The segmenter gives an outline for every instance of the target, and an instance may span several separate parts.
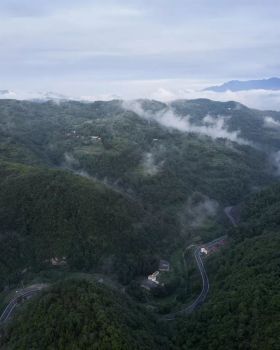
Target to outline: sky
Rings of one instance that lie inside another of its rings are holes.
[[[1,89],[54,91],[75,96],[89,96],[102,98],[119,97],[126,98],[147,97],[163,99],[183,97],[202,87],[234,79],[252,79],[279,76],[280,38],[280,0],[105,0],[99,1],[87,0],[0,0],[0,63]]]

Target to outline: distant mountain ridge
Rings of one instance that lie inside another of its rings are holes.
[[[280,90],[280,78],[274,77],[273,78],[257,80],[253,80],[243,81],[236,80],[230,81],[218,86],[213,86],[205,88],[203,91],[209,91],[220,92],[233,91],[233,92],[237,91],[258,90]]]
[[[60,93],[52,91],[20,91],[16,90],[0,89],[0,99],[10,99],[22,101],[43,102],[50,101],[59,102],[74,101],[78,101],[91,102],[97,100],[108,100],[121,99],[121,97],[117,95],[113,94],[104,95],[98,96],[84,95],[86,96],[70,96]]]
[[[73,100],[74,98],[66,96],[62,94],[50,91],[44,92],[20,92],[11,90],[3,89],[1,90],[0,91],[0,99],[8,99],[23,100],[36,101],[41,102],[54,100],[52,101],[62,101]]]

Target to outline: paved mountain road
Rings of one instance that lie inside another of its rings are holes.
[[[194,252],[194,255],[196,262],[198,268],[202,279],[202,289],[200,293],[196,299],[188,306],[179,311],[165,315],[162,318],[169,321],[174,319],[179,315],[187,315],[194,311],[198,306],[202,304],[205,300],[209,291],[209,281],[207,273],[205,269],[203,261],[201,257],[201,246],[197,246]],[[234,217],[233,208],[235,208],[231,206],[224,208],[224,212],[233,226],[237,226],[238,222],[237,218]],[[226,236],[222,236],[214,240],[203,246],[205,248],[209,248],[218,243],[226,238]],[[195,246],[193,244],[186,249],[193,247]],[[185,251],[182,257],[184,258]]]
[[[196,299],[189,305],[181,310],[163,316],[163,319],[169,321],[173,320],[178,316],[183,315],[187,315],[194,311],[198,306],[202,304],[205,300],[209,291],[210,286],[208,276],[203,263],[201,250],[201,246],[196,246],[194,253],[194,257],[201,276],[202,282],[202,289],[200,293]],[[217,239],[216,239],[205,245],[202,246],[206,248],[210,247],[225,239],[225,236],[223,236]]]
[[[2,313],[0,317],[0,325],[8,321],[12,314],[15,308],[19,305],[22,300],[27,299],[28,299],[40,291],[45,287],[43,286],[39,286],[37,287],[27,288],[21,291],[11,300]]]

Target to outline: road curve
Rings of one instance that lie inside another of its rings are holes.
[[[189,314],[194,311],[194,309],[203,303],[206,298],[207,295],[209,290],[209,280],[201,257],[200,247],[196,247],[195,250],[194,255],[196,262],[198,268],[202,279],[202,289],[200,293],[196,299],[189,305],[183,309],[179,311],[165,315],[163,318],[166,320],[173,320],[179,315],[185,315]]]
[[[32,296],[38,292],[42,290],[42,287],[35,287],[21,292],[15,297],[11,300],[2,313],[0,317],[0,325],[8,321],[8,320],[21,299],[26,299]]]
[[[181,310],[163,316],[163,319],[169,321],[174,320],[177,316],[182,315],[187,315],[194,311],[197,307],[201,305],[205,300],[209,291],[210,286],[208,276],[206,271],[204,265],[201,255],[201,248],[200,246],[196,246],[194,253],[195,260],[201,276],[202,282],[202,289],[200,293],[196,299],[189,305]],[[207,248],[213,246],[213,245],[218,243],[220,240],[224,240],[227,236],[223,236],[218,238],[203,246]]]

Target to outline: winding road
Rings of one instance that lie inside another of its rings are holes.
[[[28,299],[40,291],[45,287],[41,286],[37,286],[39,287],[34,287],[25,289],[21,291],[11,300],[2,313],[0,317],[0,325],[8,321],[17,305],[19,305],[22,300],[27,299]]]
[[[196,299],[189,305],[181,310],[163,316],[163,319],[169,321],[174,320],[177,316],[182,315],[187,315],[191,313],[199,306],[204,302],[206,298],[209,291],[210,286],[208,276],[204,266],[203,260],[202,259],[201,246],[196,246],[194,253],[195,260],[201,276],[202,282],[202,289],[200,293]],[[223,236],[217,239],[216,239],[205,245],[203,245],[203,247],[208,248],[216,244],[220,241],[225,239],[225,236]]]
[[[194,257],[201,276],[202,282],[202,289],[200,293],[196,299],[192,303],[186,307],[180,310],[163,316],[162,319],[168,321],[175,320],[176,317],[180,315],[187,315],[194,311],[197,307],[201,305],[205,300],[209,291],[210,286],[208,276],[203,263],[201,249],[202,246],[196,246],[192,245],[187,248],[183,254],[183,258],[184,258],[186,250],[191,247],[195,247],[194,253]],[[0,317],[0,325],[8,321],[17,305],[19,305],[21,300],[27,299],[42,290],[45,286],[41,285],[27,288],[19,292],[18,295],[11,300],[2,313]],[[227,207],[224,211],[229,219],[233,226],[237,226],[237,221],[231,214],[233,207]],[[224,240],[227,236],[222,236],[212,241],[207,244],[203,245],[204,248],[209,248],[214,245],[218,243],[219,241]]]

